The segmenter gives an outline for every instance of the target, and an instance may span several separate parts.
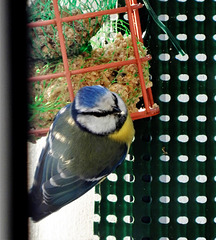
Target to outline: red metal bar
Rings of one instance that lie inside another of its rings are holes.
[[[135,64],[136,64],[136,59],[132,59],[130,60],[123,61],[117,62],[116,62],[105,64],[95,66],[81,69],[71,71],[72,74],[77,74],[89,72],[94,71],[102,70],[108,68],[113,68],[126,65]],[[151,56],[149,55],[147,56],[142,58],[142,62],[145,61],[147,61],[151,59]]]
[[[40,136],[46,135],[49,130],[49,128],[45,128],[41,129],[31,129],[28,133],[33,135]]]
[[[154,116],[158,114],[159,114],[160,110],[159,111],[159,107],[155,108],[153,108],[149,110],[149,111],[148,113],[145,109],[144,111],[136,112],[130,114],[132,119],[135,120],[141,119],[144,118]]]
[[[134,26],[136,30],[138,39],[139,39],[139,41],[143,43],[142,35],[142,31],[140,21],[140,17],[138,12],[138,8],[137,10],[134,10],[133,13]],[[154,104],[154,102],[151,88],[148,88],[147,91],[147,95],[151,106],[155,105]],[[131,4],[137,4],[137,0],[130,0],[131,2]],[[159,108],[158,109],[159,111]]]
[[[50,20],[40,21],[32,22],[27,24],[27,27],[31,28],[44,26],[54,24],[56,24],[56,19],[52,19]]]
[[[61,18],[61,22],[68,22],[82,19],[91,18],[104,15],[108,15],[113,14],[127,12],[127,7],[119,7],[121,8],[109,9],[111,10],[106,10],[95,12],[80,14],[73,16],[72,16]],[[52,24],[56,24],[56,19],[51,19],[53,20],[40,21],[34,22],[30,22],[32,23],[27,24],[27,26],[32,28],[34,27],[38,27]],[[143,7],[143,4],[136,4],[130,7],[133,9],[138,9]]]
[[[50,74],[37,76],[29,77],[28,80],[31,81],[39,81],[51,79],[55,78],[64,77],[65,77],[66,73],[65,75],[65,72],[59,72],[61,73]]]
[[[139,74],[141,87],[144,101],[145,107],[147,112],[151,112],[150,111],[146,88],[145,86],[145,82],[144,80],[142,67],[139,55],[136,38],[135,32],[133,24],[132,10],[131,5],[129,0],[125,0],[128,10],[128,15],[129,23],[131,34],[132,41],[134,50],[134,54],[137,61],[138,70]]]
[[[64,40],[65,42],[64,36],[62,30],[61,18],[60,15],[58,7],[58,0],[53,0],[53,4],[56,18],[56,21],[59,38],[61,50],[63,60],[65,71],[65,76],[67,81],[70,98],[71,102],[72,100],[73,102],[74,96],[72,85],[70,78],[71,74],[70,73],[68,62],[67,54],[65,45]]]
[[[118,13],[122,13],[127,11],[127,7],[121,7],[113,9],[98,11],[99,12],[94,12],[82,14],[77,15],[70,17],[72,16],[63,18],[61,19],[65,22],[67,22],[77,20],[89,18],[91,18],[104,15],[109,15]],[[143,4],[137,4],[132,6],[132,9],[138,9],[143,7]]]
[[[141,27],[139,14],[138,9],[134,9],[133,14],[132,13],[134,27],[136,31],[136,36],[137,36],[139,41],[143,43],[142,35],[142,31]],[[137,0],[130,0],[130,3],[132,6],[137,4]]]
[[[113,68],[126,65],[135,64],[136,64],[136,59],[133,59],[124,61],[116,62],[105,64],[98,65],[86,68],[79,69],[75,70],[71,70],[70,73],[71,75],[87,73],[88,72],[96,71],[105,69],[109,68]],[[58,73],[54,74],[44,75],[32,77],[31,77],[27,80],[31,81],[41,81],[47,79],[56,78],[60,77],[65,76],[65,73]],[[147,57],[143,57],[140,59],[141,61],[142,62],[151,60],[151,56],[149,55],[145,56]]]
[[[149,99],[149,101],[152,107],[154,103],[154,102],[151,88],[148,88],[147,91]]]

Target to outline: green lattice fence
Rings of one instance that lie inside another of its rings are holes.
[[[165,34],[151,22],[150,29],[149,50],[152,54],[151,71],[154,86],[153,91],[155,100],[160,106],[161,116],[135,121],[136,138],[132,146],[130,157],[106,180],[97,189],[95,208],[95,239],[119,240],[120,239],[153,240],[157,239],[164,240],[176,239],[181,240],[203,240],[216,239],[216,152],[215,148],[216,134],[216,42],[216,1],[210,0],[150,0],[151,4],[159,17],[180,41],[182,47],[187,54],[183,57],[178,55]]]

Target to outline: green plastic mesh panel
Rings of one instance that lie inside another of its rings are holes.
[[[117,240],[122,239],[127,240],[131,239],[142,240],[156,239],[163,240],[169,240],[173,239],[184,240],[190,239],[203,240],[216,239],[216,153],[215,149],[216,133],[216,33],[216,1],[194,0],[150,0],[151,4],[159,17],[180,41],[182,47],[187,54],[183,57],[178,55],[165,34],[151,22],[150,31],[151,38],[149,49],[152,55],[151,68],[154,84],[153,93],[155,101],[159,103],[161,112],[160,116],[149,119],[135,120],[136,138],[132,145],[131,152],[124,163],[96,189],[94,229],[95,229],[95,239]]]

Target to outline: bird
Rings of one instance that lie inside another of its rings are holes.
[[[101,182],[123,162],[128,152],[135,133],[133,122],[126,106],[121,97],[117,94],[100,85],[88,86],[83,87],[77,92],[73,102],[68,104],[57,113],[48,132],[45,145],[41,152],[35,172],[33,183],[29,193],[29,215],[35,223],[55,212],[84,194],[97,184]]]

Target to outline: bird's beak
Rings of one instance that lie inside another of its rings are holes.
[[[121,113],[121,115],[125,113],[121,110],[120,111],[120,107],[119,109],[116,105],[114,108],[113,106],[113,112],[118,115],[120,115]]]

